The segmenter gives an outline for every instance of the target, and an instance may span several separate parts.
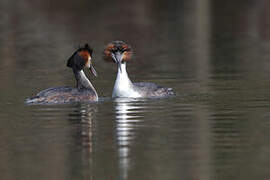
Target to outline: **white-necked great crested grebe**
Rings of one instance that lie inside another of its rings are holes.
[[[118,71],[112,95],[113,98],[119,97],[134,98],[165,97],[175,95],[175,94],[171,88],[162,87],[154,83],[138,82],[140,83],[132,83],[128,76],[128,74],[126,70],[126,63],[131,60],[132,52],[132,48],[124,42],[122,41],[112,41],[114,42],[108,44],[105,49],[104,52],[104,57],[103,55],[104,60],[111,62],[115,62],[118,66]]]
[[[93,66],[91,58],[93,51],[92,47],[91,49],[87,43],[85,46],[80,48],[76,50],[73,54],[67,61],[67,67],[72,68],[77,83],[75,87],[70,87],[66,86],[62,87],[55,87],[44,90],[40,92],[35,96],[26,99],[26,103],[31,104],[53,104],[77,102],[89,102],[98,100],[98,95],[95,89],[89,80],[86,76],[83,70],[84,67],[90,68],[90,70],[94,76],[98,76]]]

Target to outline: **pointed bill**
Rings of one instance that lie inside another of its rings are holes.
[[[122,58],[122,54],[118,52],[117,51],[116,56],[113,52],[112,54],[112,57],[117,64],[118,66],[118,70],[119,68],[121,73],[122,72],[121,65]]]
[[[91,64],[90,68],[89,68],[93,75],[97,77],[98,75],[92,64]]]

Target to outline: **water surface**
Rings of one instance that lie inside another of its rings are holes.
[[[18,179],[55,179],[59,180],[74,179],[120,179],[162,180],[233,179],[238,180],[269,179],[270,149],[270,115],[269,111],[270,105],[270,30],[268,21],[270,14],[268,1],[228,1],[224,2],[204,1],[132,1],[127,5],[127,1],[80,1],[76,2],[62,1],[19,1],[1,0],[0,5],[0,167],[1,179],[9,180]],[[23,103],[26,98],[48,87],[74,85],[75,81],[71,70],[66,67],[66,61],[78,45],[89,42],[94,48],[93,62],[100,76],[96,78],[85,70],[103,100],[97,103],[29,106]],[[128,71],[132,80],[137,82],[141,81],[154,82],[167,87],[172,87],[177,94],[174,98],[148,100],[110,99],[116,72],[116,65],[105,63],[102,59],[102,51],[106,43],[116,39],[124,40],[132,46],[135,52],[134,58],[128,65]]]

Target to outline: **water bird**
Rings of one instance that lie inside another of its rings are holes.
[[[36,95],[27,99],[26,98],[26,103],[30,104],[34,103],[35,104],[53,104],[77,102],[83,102],[98,101],[98,95],[95,89],[89,80],[84,73],[83,68],[86,67],[90,69],[94,76],[97,76],[97,73],[93,66],[92,62],[92,58],[93,49],[86,43],[85,46],[78,48],[73,54],[67,61],[67,67],[72,68],[76,81],[76,87],[62,86],[64,87],[54,87],[46,89],[40,92]]]
[[[136,83],[132,83],[128,76],[128,74],[126,70],[126,64],[131,60],[132,52],[133,52],[131,46],[127,45],[125,42],[121,41],[113,41],[106,46],[104,51],[103,54],[103,58],[105,61],[117,63],[118,71],[116,79],[113,90],[112,97],[115,98],[119,97],[134,98],[143,98],[162,97],[166,97],[170,96],[175,95],[175,94],[172,89],[173,88],[168,88],[160,86],[154,83],[142,82]]]

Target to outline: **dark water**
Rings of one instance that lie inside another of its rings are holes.
[[[267,0],[229,1],[192,0],[176,1],[82,1],[19,1],[1,0],[0,5],[0,167],[1,179],[9,180],[18,179],[55,179],[59,180],[74,179],[101,179],[180,180],[217,180],[239,180],[270,179],[270,82],[269,78],[270,72],[270,4]],[[48,87],[71,85],[75,83],[71,70],[65,66],[66,60],[78,45],[88,41],[94,48],[93,60],[100,77],[96,78],[86,72],[103,100],[98,103],[37,106],[28,106],[23,103],[24,99]],[[116,73],[116,65],[105,63],[102,59],[101,53],[105,44],[116,39],[121,39],[132,45],[136,53],[132,61],[127,65],[132,81],[149,81],[173,88],[177,95],[173,98],[154,100],[141,100],[133,101],[125,99],[114,100],[110,98]]]

